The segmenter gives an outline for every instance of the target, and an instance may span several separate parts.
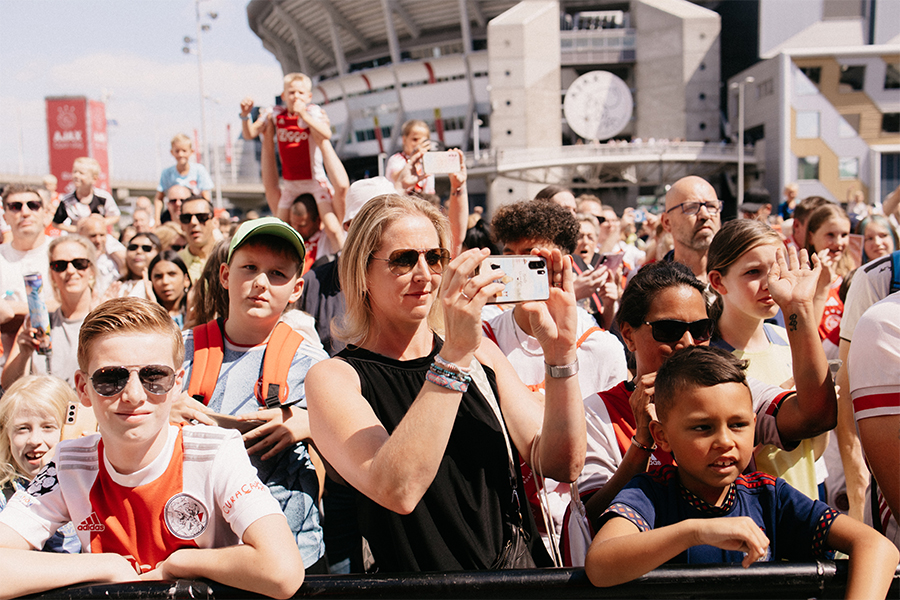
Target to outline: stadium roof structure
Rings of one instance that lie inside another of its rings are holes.
[[[488,21],[517,4],[519,0],[446,0],[439,2],[423,0],[251,0],[246,7],[250,26],[263,42],[264,46],[277,57],[286,71],[300,71],[314,78],[328,78],[362,68],[400,62],[408,58],[417,58],[416,49],[432,57],[433,48],[446,44],[459,47],[449,52],[463,53],[466,39],[471,52],[473,39],[485,39]]]

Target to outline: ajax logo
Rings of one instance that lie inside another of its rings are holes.
[[[72,129],[77,124],[77,117],[75,111],[75,107],[71,105],[65,105],[58,108],[57,115],[57,124],[62,129]]]
[[[207,527],[209,515],[206,507],[201,501],[186,493],[182,492],[173,496],[167,501],[164,512],[165,525],[175,537],[184,540],[194,539],[203,533]]]

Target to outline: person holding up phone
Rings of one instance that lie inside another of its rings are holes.
[[[497,346],[481,336],[480,325],[485,302],[502,290],[502,272],[484,269],[474,274],[488,253],[480,249],[469,250],[450,261],[449,221],[432,204],[414,197],[383,195],[368,201],[353,219],[338,267],[347,310],[336,332],[349,345],[335,357],[312,366],[305,381],[312,437],[324,458],[357,493],[359,525],[381,572],[468,570],[551,565],[541,544],[530,512],[519,509],[523,479],[513,454],[539,457],[543,474],[568,482],[580,473],[585,452],[585,424],[575,347],[577,326],[570,259],[557,249],[536,252],[547,261],[551,285],[548,301],[522,303],[543,355],[548,375],[545,398],[528,390]]]
[[[492,222],[495,239],[504,246],[504,254],[523,255],[531,254],[534,249],[557,251],[569,255],[574,253],[579,226],[575,215],[555,202],[544,200],[530,200],[504,206],[497,211]],[[522,381],[532,390],[543,390],[546,385],[543,350],[537,339],[539,334],[533,327],[526,304],[515,304],[513,308],[483,322],[483,333],[495,342],[511,362]],[[627,377],[624,347],[615,336],[599,328],[593,317],[579,306],[577,310],[576,353],[581,366],[578,376],[581,390],[587,395],[595,391],[608,389]],[[545,483],[555,535],[559,534],[564,513],[570,498],[569,485],[547,479]],[[544,524],[536,487],[531,488],[529,498],[538,524]],[[549,531],[542,531],[546,544],[551,548]],[[530,460],[526,454],[523,459]]]

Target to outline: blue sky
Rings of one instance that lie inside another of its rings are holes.
[[[108,92],[107,117],[118,124],[108,128],[113,178],[157,179],[159,170],[173,162],[168,152],[170,138],[177,133],[201,129],[197,55],[182,53],[183,37],[196,35],[195,4],[193,0],[1,0],[0,5],[0,93],[0,173],[19,173],[20,154],[27,174],[44,174],[48,168],[44,96],[82,95],[97,101]],[[207,127],[211,141],[225,142],[225,123],[231,123],[233,131],[239,131],[239,100],[248,94],[259,103],[270,104],[281,90],[281,67],[247,25],[246,0],[202,0],[201,11],[219,13],[203,37],[204,80],[207,96],[219,102],[207,101]]]

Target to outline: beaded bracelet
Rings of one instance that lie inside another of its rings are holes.
[[[470,376],[465,376],[465,380],[461,374],[456,374],[457,378],[452,376],[436,372],[434,363],[431,368],[426,373],[426,380],[434,384],[444,388],[463,393],[467,391],[468,385],[471,380]],[[442,369],[443,373],[449,373]]]
[[[463,367],[445,360],[439,354],[435,356],[435,363],[440,366],[446,369],[454,372],[463,373],[467,374],[471,372],[471,367]]]

